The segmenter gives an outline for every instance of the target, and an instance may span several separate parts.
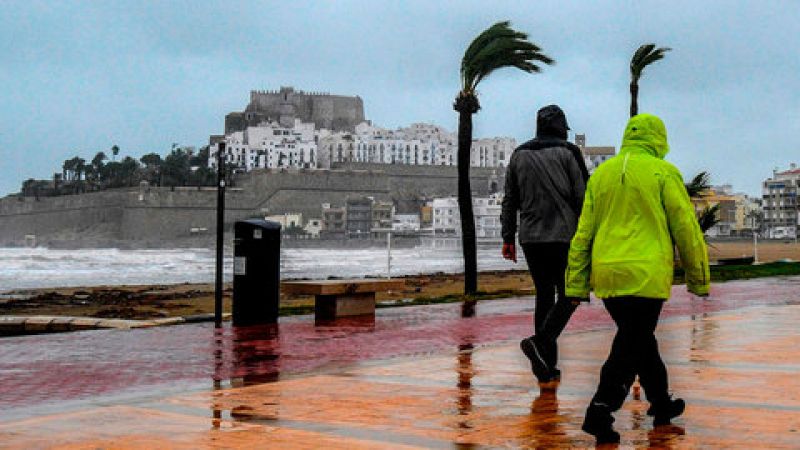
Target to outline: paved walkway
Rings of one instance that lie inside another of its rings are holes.
[[[584,409],[596,384],[599,367],[608,350],[612,330],[599,302],[579,310],[562,342],[564,379],[557,396],[540,395],[515,342],[530,330],[530,298],[482,303],[475,318],[460,319],[457,305],[381,310],[375,324],[352,323],[343,327],[314,328],[307,317],[288,320],[273,330],[225,330],[216,336],[206,324],[131,331],[96,331],[75,334],[5,338],[0,349],[0,404],[0,442],[14,449],[58,445],[64,448],[129,447],[255,447],[289,445],[302,448],[339,447],[352,448],[486,446],[589,446],[593,442],[578,430]],[[694,300],[679,292],[667,306],[659,336],[674,390],[688,400],[689,408],[676,427],[654,430],[644,413],[648,403],[631,400],[617,417],[624,444],[636,446],[796,447],[800,439],[799,321],[800,317],[800,278],[786,278],[716,284],[711,300]]]

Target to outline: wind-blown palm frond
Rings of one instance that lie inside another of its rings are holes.
[[[702,171],[697,174],[691,181],[685,184],[686,189],[689,196],[693,198],[701,196],[704,192],[710,189],[710,174],[706,171]]]
[[[465,52],[461,66],[462,90],[464,94],[474,94],[478,84],[495,70],[505,67],[515,67],[528,73],[540,72],[540,67],[535,63],[553,64],[554,60],[541,52],[541,48],[535,44],[528,41],[528,34],[511,29],[509,21],[502,21],[491,26],[474,39]]]
[[[720,220],[718,216],[718,213],[720,205],[718,204],[707,207],[703,210],[698,218],[698,222],[701,230],[704,233],[717,224]]]
[[[644,68],[649,65],[663,58],[665,53],[672,50],[671,48],[665,47],[656,48],[656,44],[645,44],[639,47],[632,57],[630,64],[631,77],[632,81],[638,81]]]

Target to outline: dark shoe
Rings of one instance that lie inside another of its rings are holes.
[[[679,416],[685,411],[685,403],[683,399],[678,398],[676,399],[669,399],[668,402],[662,405],[652,405],[647,411],[647,416],[653,416],[654,418],[653,424],[656,426],[670,424],[671,419]]]
[[[546,361],[541,345],[535,341],[535,336],[523,339],[520,343],[520,347],[523,352],[530,361],[533,374],[534,374],[541,384],[551,381],[551,370]]]
[[[613,429],[612,425],[614,420],[608,408],[600,405],[592,404],[587,410],[585,419],[581,428],[584,432],[592,435],[596,438],[597,444],[616,443],[620,443],[620,435]]]

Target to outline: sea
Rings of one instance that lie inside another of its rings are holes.
[[[22,289],[61,287],[196,283],[214,283],[215,251],[206,248],[188,249],[83,249],[71,250],[42,248],[0,248],[0,293]],[[368,276],[394,276],[419,274],[464,272],[461,249],[422,247],[391,249],[391,264],[387,248],[336,249],[314,248],[286,248],[281,250],[281,279],[324,279],[329,277],[356,278]],[[522,258],[517,264],[502,259],[499,246],[478,247],[478,270],[500,270],[523,269],[527,267]],[[224,280],[231,281],[233,276],[232,254],[224,257]]]

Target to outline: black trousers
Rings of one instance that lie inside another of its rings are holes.
[[[637,374],[648,400],[654,405],[666,404],[669,400],[667,371],[659,353],[658,344],[654,333],[663,304],[663,300],[637,297],[619,297],[604,299],[604,305],[617,326],[617,332],[614,338],[609,356],[602,367],[598,389],[592,400],[592,404],[603,407],[610,411],[617,411],[622,405]]]
[[[534,316],[534,324],[536,332],[541,331],[547,316],[556,301],[564,299],[565,283],[565,273],[567,265],[567,259],[569,248],[569,243],[551,243],[521,244],[536,290],[536,302]]]
[[[540,334],[545,331],[545,323],[556,302],[565,302],[565,274],[569,249],[569,243],[548,243],[521,244],[536,290],[534,320],[535,333]],[[557,363],[557,348],[554,342],[561,330],[554,336],[550,336],[553,342],[547,358],[551,367],[555,367]]]

